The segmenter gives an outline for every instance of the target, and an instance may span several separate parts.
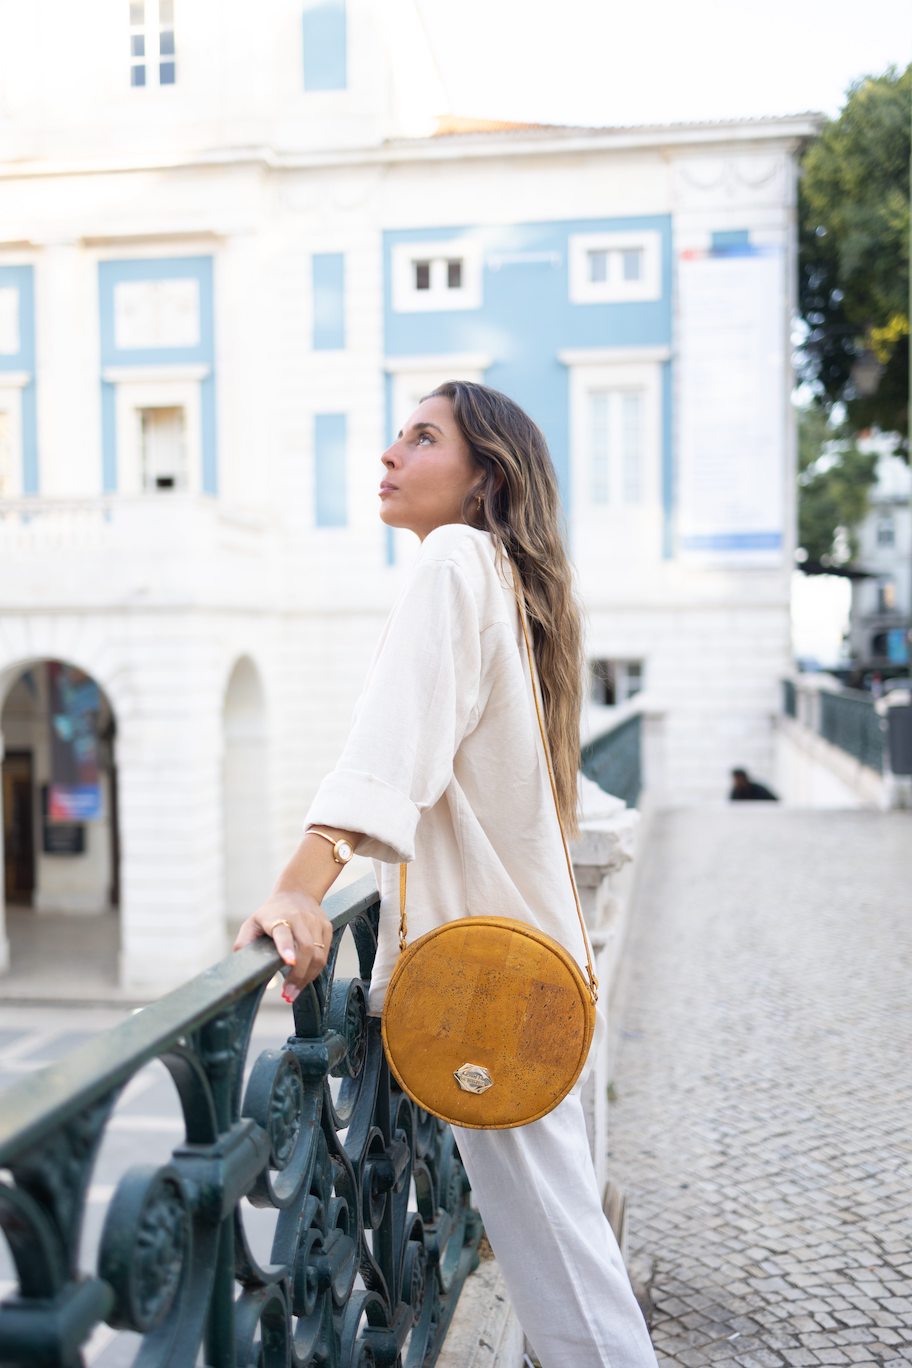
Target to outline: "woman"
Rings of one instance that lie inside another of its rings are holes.
[[[318,790],[307,816],[305,836],[266,903],[242,926],[235,948],[267,933],[290,967],[283,996],[289,1001],[324,968],[332,932],[319,904],[353,849],[377,861],[382,917],[369,1008],[378,1014],[398,953],[398,863],[409,861],[408,906],[410,940],[449,919],[483,911],[531,922],[560,941],[583,963],[585,956],[534,707],[512,575],[518,572],[531,628],[561,815],[568,835],[575,833],[582,673],[581,628],[559,532],[557,482],[544,438],[531,419],[506,396],[478,384],[451,381],[425,398],[383,457],[380,516],[388,526],[411,529],[423,542],[412,574],[384,629],[342,756]],[[612,1232],[602,1213],[577,1088],[551,1114],[525,1127],[499,1131],[454,1129],[475,1197],[521,1324],[545,1368],[654,1368],[656,1360]]]

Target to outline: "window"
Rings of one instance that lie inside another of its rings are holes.
[[[458,291],[462,289],[463,262],[461,258],[434,258],[430,259],[414,259],[413,266],[414,290],[419,291],[431,291],[440,296],[449,291]]]
[[[589,662],[590,682],[590,699],[595,704],[612,706],[624,703],[643,690],[643,662],[638,660],[622,660],[594,659]]]
[[[319,413],[314,416],[314,498],[315,522],[318,527],[344,527],[348,522],[347,498],[347,414]]]
[[[572,235],[570,239],[569,254],[569,286],[571,302],[578,303],[620,302],[658,300],[661,296],[660,234],[653,230]]]
[[[174,17],[174,0],[129,0],[130,82],[132,87],[167,86],[176,84],[176,59]]]
[[[896,609],[896,585],[894,579],[886,577],[878,580],[877,589],[877,611],[881,613],[887,613]]]
[[[302,17],[303,63],[303,85],[306,92],[344,91],[347,86],[347,0],[305,0]]]
[[[643,501],[644,433],[644,409],[645,397],[643,389],[599,388],[588,391],[589,490],[593,503],[605,505],[609,503],[638,504]]]
[[[878,546],[892,547],[895,542],[895,530],[893,514],[885,514],[878,517],[876,528],[876,540]]]
[[[316,253],[312,258],[312,345],[315,350],[336,350],[344,348],[346,339],[345,318],[345,260],[344,253]]]
[[[642,248],[622,248],[610,249],[600,248],[587,251],[588,269],[588,279],[590,284],[604,284],[615,281],[639,281],[643,279],[644,267],[644,252]]]
[[[478,251],[471,244],[418,244],[400,243],[393,248],[392,265],[393,308],[398,312],[479,308],[482,300],[481,258]]]
[[[144,408],[139,410],[140,423],[142,488],[147,491],[166,490],[184,490],[188,487],[185,410],[182,406]]]

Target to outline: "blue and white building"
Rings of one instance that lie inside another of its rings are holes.
[[[340,748],[371,648],[414,549],[377,521],[378,457],[417,399],[446,377],[476,378],[508,391],[542,424],[556,461],[588,625],[594,707],[642,705],[648,714],[647,780],[654,795],[682,802],[724,796],[733,763],[771,777],[777,682],[789,663],[789,585],[795,540],[788,328],[794,301],[796,152],[817,127],[813,116],[706,125],[604,129],[492,124],[430,117],[439,107],[411,0],[278,0],[252,22],[238,0],[94,0],[77,8],[36,0],[0,16],[0,673],[6,896],[10,918],[117,913],[122,983],[156,989],[219,956],[226,930],[259,900],[297,839],[310,794]],[[61,661],[97,683],[101,814],[64,849],[42,814],[42,788],[52,783],[47,664]]]

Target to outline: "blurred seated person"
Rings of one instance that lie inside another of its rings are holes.
[[[777,796],[766,786],[750,778],[746,770],[742,768],[734,768],[732,772],[733,785],[729,796],[730,800],[765,800],[778,801]]]

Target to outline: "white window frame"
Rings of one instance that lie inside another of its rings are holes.
[[[482,301],[482,256],[479,245],[463,239],[450,242],[412,242],[395,244],[392,251],[392,308],[396,312],[452,311],[481,308]],[[431,289],[417,290],[414,284],[413,263],[426,260],[431,262]],[[446,262],[458,259],[462,264],[462,282],[460,288],[449,288],[446,283]]]
[[[570,235],[569,244],[569,295],[572,303],[638,302],[653,301],[661,298],[661,234],[656,230],[632,230]],[[589,252],[621,253],[626,250],[641,250],[643,254],[643,272],[639,279],[629,281],[610,274],[607,280],[594,283],[589,277]]]
[[[22,476],[23,455],[22,438],[22,390],[32,377],[8,372],[0,375],[0,410],[9,415],[10,423],[10,459],[9,484],[6,489],[0,489],[0,498],[6,499],[23,497]]]
[[[119,0],[128,7],[130,49],[129,64],[130,90],[171,89],[177,84],[176,26],[173,10],[177,0],[172,0],[172,19],[167,25],[162,23],[160,0],[144,0],[143,24],[133,24],[130,0]],[[160,78],[160,67],[162,62],[171,62],[175,68],[175,81],[163,83]],[[174,37],[174,51],[170,53],[161,53],[161,35],[164,30],[170,31]],[[140,85],[133,85],[131,72],[140,65],[145,68],[145,81]],[[135,36],[142,36],[144,51],[142,57],[132,53],[132,41]]]
[[[889,511],[877,513],[875,528],[875,543],[878,548],[891,548],[895,546],[896,540],[896,528],[894,514]]]
[[[200,381],[208,371],[207,367],[188,368],[191,373],[178,376],[137,376],[127,379],[118,374],[115,405],[117,436],[117,494],[136,497],[172,498],[202,494],[202,460]],[[156,407],[182,407],[185,412],[185,430],[187,485],[184,489],[146,490],[143,484],[141,410]],[[111,372],[105,372],[105,379],[113,378]]]
[[[588,524],[613,519],[626,519],[642,510],[654,511],[661,506],[662,403],[660,359],[631,360],[629,351],[620,351],[617,361],[608,359],[572,364],[570,380],[570,421],[573,521]],[[589,422],[591,393],[604,390],[619,391],[640,389],[643,393],[643,428],[641,482],[641,497],[635,502],[625,502],[622,496],[622,470],[619,456],[609,479],[610,498],[605,502],[594,502],[591,495],[592,458]]]
[[[621,658],[598,656],[589,658],[589,699],[597,706],[617,707],[629,701],[633,697],[645,691],[646,661],[641,658],[637,659],[628,657]],[[604,675],[595,668],[599,666],[609,665],[613,671],[615,699],[614,704],[605,704],[594,696],[596,679],[604,680]],[[639,687],[631,692],[631,666],[639,670]]]

